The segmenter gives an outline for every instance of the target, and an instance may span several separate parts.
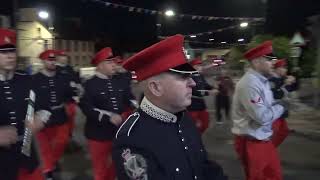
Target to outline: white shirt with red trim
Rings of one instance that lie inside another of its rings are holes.
[[[246,73],[240,80],[237,84],[234,95],[233,99],[232,112],[232,118],[233,122],[232,133],[238,135],[243,135],[252,137],[258,140],[269,140],[273,133],[272,128],[272,123],[276,120],[282,115],[284,111],[284,107],[280,105],[275,103],[268,79],[253,69],[249,69]]]

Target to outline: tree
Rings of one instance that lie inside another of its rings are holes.
[[[240,60],[242,60],[244,59],[243,55],[245,51],[245,48],[240,46],[236,46],[231,48],[229,53],[228,54],[227,58],[226,58],[229,65],[230,69],[237,70],[242,70],[244,65],[244,62]]]
[[[272,38],[272,35],[268,34],[260,34],[262,35],[257,35],[253,37],[249,44],[248,44],[246,49],[248,50],[252,48],[256,47],[260,44],[268,40],[272,40],[273,36]]]
[[[316,65],[317,63],[316,54],[316,50],[315,50],[311,48],[307,48],[303,53],[301,58],[299,62],[299,67],[301,67],[301,72],[303,77],[308,77],[315,76]]]
[[[255,47],[268,40],[272,40],[273,44],[273,53],[276,57],[280,59],[284,58],[288,61],[289,69],[290,73],[294,59],[290,57],[291,47],[289,38],[284,36],[273,36],[269,34],[262,34],[254,36],[250,42],[246,47],[242,46],[238,46],[232,47],[228,55],[228,63],[230,64],[230,68],[242,70],[245,64],[244,58],[243,54],[248,50]],[[316,58],[316,51],[311,48],[307,48],[303,53],[300,59],[298,64],[301,70],[300,74],[304,77],[310,77],[315,70]]]
[[[247,50],[255,47],[264,42],[268,40],[272,40],[273,44],[274,55],[279,58],[284,58],[288,59],[290,56],[290,51],[291,49],[290,44],[290,39],[284,36],[273,36],[269,34],[264,34],[262,35],[258,35],[254,36],[249,44],[248,43]]]

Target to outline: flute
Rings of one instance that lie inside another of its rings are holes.
[[[23,143],[21,151],[23,154],[29,157],[30,157],[31,153],[32,135],[32,130],[26,127],[25,128],[23,140]],[[27,109],[26,118],[25,120],[28,122],[33,123],[34,119],[34,112],[35,98],[35,94],[33,90],[30,90],[28,105]]]

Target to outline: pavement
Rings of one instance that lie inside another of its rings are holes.
[[[287,119],[289,127],[292,131],[284,143],[280,146],[279,151],[283,168],[284,180],[315,180],[320,178],[320,114],[319,110],[303,106],[303,108],[298,108],[294,111],[290,113],[290,117]],[[210,126],[203,135],[203,141],[206,148],[210,159],[218,162],[223,168],[230,180],[243,180],[244,176],[242,168],[233,148],[233,137],[230,131],[231,125],[231,121],[225,121],[223,125],[215,125],[214,111],[210,111]],[[86,142],[83,136],[83,130],[84,116],[79,110],[77,116],[77,127],[74,133],[74,140],[82,146],[82,150],[65,154],[61,162],[62,171],[61,171],[59,180],[93,180],[90,159],[86,150]]]

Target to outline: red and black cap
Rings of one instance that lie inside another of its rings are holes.
[[[280,59],[276,60],[274,64],[274,68],[286,67],[287,65],[287,63],[285,59]]]
[[[128,59],[124,62],[123,67],[129,71],[134,71],[137,76],[137,80],[141,81],[153,76],[157,75],[163,72],[170,72],[182,74],[192,74],[197,72],[186,60],[186,58],[183,47],[184,37],[178,34],[170,37],[155,44],[141,51]]]
[[[96,54],[92,60],[91,59],[91,64],[96,65],[96,66],[100,63],[104,61],[111,60],[113,60],[113,58],[111,58],[113,55],[112,49],[110,47],[106,47],[102,49],[98,52]]]
[[[249,50],[244,54],[244,57],[250,61],[257,58],[262,57],[268,58],[268,59],[272,60],[276,58],[273,54],[272,41],[265,41],[265,42],[256,47]]]
[[[39,56],[40,59],[44,61],[55,61],[56,59],[56,53],[57,51],[52,49],[48,49],[48,50],[43,51]]]
[[[16,32],[10,29],[0,28],[0,51],[15,51],[16,49]]]

